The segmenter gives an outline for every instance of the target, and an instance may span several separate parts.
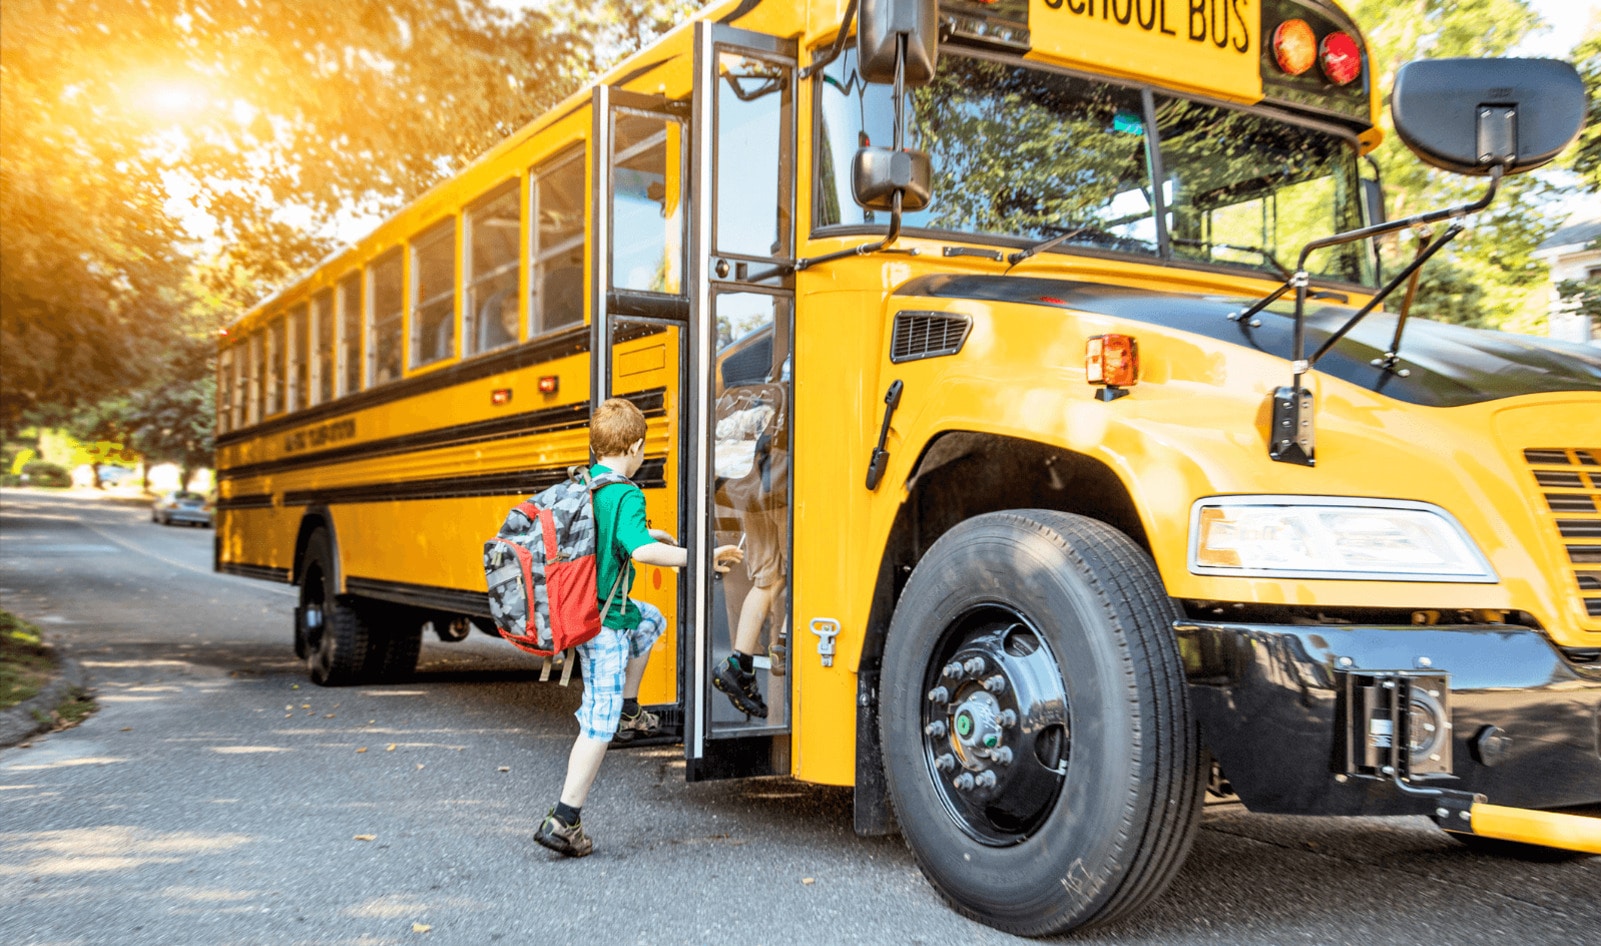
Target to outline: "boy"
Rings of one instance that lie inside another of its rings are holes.
[[[686,566],[689,554],[668,533],[648,528],[643,494],[636,485],[619,483],[603,487],[592,493],[597,532],[597,593],[601,610],[622,569],[627,569],[616,601],[603,616],[601,633],[576,649],[583,660],[584,690],[577,716],[581,730],[570,753],[567,773],[559,800],[536,829],[535,839],[540,845],[570,857],[584,857],[593,851],[593,842],[581,825],[581,810],[613,736],[623,741],[660,732],[659,717],[641,709],[636,699],[652,645],[664,629],[666,620],[657,607],[628,598],[634,578],[632,562],[674,568]],[[591,476],[613,471],[631,478],[643,462],[646,421],[639,409],[627,399],[613,398],[604,401],[591,417],[590,444],[597,461]],[[720,574],[743,558],[736,546],[723,546],[714,550],[714,567]]]

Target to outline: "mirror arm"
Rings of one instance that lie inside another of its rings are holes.
[[[1416,278],[1425,262],[1465,229],[1461,224],[1454,224],[1437,240],[1426,239],[1421,243],[1414,259],[1391,279],[1371,300],[1359,309],[1337,330],[1330,336],[1306,362],[1305,370],[1309,370],[1341,339],[1359,322],[1380,305],[1403,282],[1410,281],[1415,290]],[[1395,335],[1398,341],[1405,316],[1405,307]],[[1410,304],[1410,290],[1406,305]],[[1300,374],[1297,379],[1298,386]]]
[[[849,0],[846,10],[833,44],[823,56],[801,71],[798,77],[803,81],[809,79],[836,60],[842,53],[849,38],[850,28],[857,11],[858,0]]]
[[[1496,165],[1491,168],[1489,186],[1485,194],[1478,200],[1471,203],[1424,213],[1405,218],[1334,235],[1309,242],[1299,254],[1296,270],[1304,270],[1309,255],[1318,250],[1443,221],[1477,212],[1488,206],[1497,194],[1504,171],[1504,165]]]

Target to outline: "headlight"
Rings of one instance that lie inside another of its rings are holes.
[[[1206,575],[1492,583],[1498,579],[1486,559],[1449,512],[1431,504],[1410,501],[1282,495],[1210,497],[1194,503],[1191,516],[1189,562],[1191,573]]]

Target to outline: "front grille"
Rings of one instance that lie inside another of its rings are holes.
[[[1549,510],[1553,515],[1551,520],[1569,560],[1573,579],[1581,597],[1585,613],[1591,617],[1601,617],[1601,553],[1601,448],[1541,448],[1522,451]]]
[[[969,316],[937,312],[906,312],[896,313],[893,329],[890,359],[895,363],[958,353],[965,342],[971,325]]]

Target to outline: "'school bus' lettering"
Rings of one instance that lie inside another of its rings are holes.
[[[1253,810],[1297,814],[1427,815],[1474,833],[1601,852],[1601,823],[1540,811],[1601,803],[1601,677],[1601,383],[1581,359],[1539,344],[1412,319],[1377,312],[1339,330],[1390,281],[1366,240],[1306,245],[1371,224],[1361,157],[1379,143],[1374,90],[1355,24],[1329,0],[961,0],[913,11],[949,38],[833,47],[845,0],[722,0],[601,78],[230,326],[219,361],[217,568],[299,585],[292,646],[320,685],[395,679],[416,666],[424,623],[454,641],[489,615],[481,548],[512,506],[589,462],[586,417],[608,395],[633,399],[648,423],[639,475],[649,520],[691,550],[685,570],[642,568],[632,591],[667,620],[639,694],[682,741],[689,780],[769,774],[853,788],[857,832],[888,833],[892,809],[923,870],[967,913],[1013,933],[1057,933],[1130,913],[1179,870],[1210,774]],[[1582,83],[1560,63],[1443,62],[1407,106],[1432,115],[1458,89],[1506,109],[1582,112]],[[711,681],[736,644],[752,661],[767,717],[745,716]],[[895,50],[936,46],[934,73],[894,100]],[[1503,138],[1561,151],[1550,122],[1517,121]],[[874,0],[859,7],[882,41],[885,9],[929,0]],[[708,558],[718,545],[741,546],[745,562],[718,576]],[[1284,62],[1260,44],[1293,16]],[[1372,739],[1371,721],[1397,721],[1387,740]]]

